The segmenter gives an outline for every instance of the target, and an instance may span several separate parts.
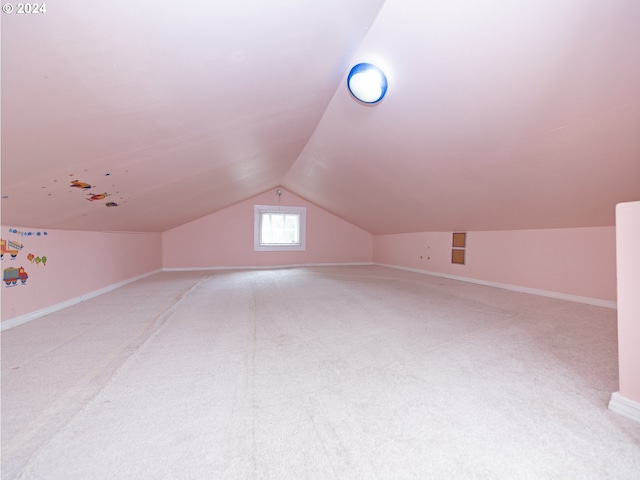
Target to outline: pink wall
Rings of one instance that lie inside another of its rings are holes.
[[[471,278],[486,281],[610,301],[616,301],[615,227],[503,231],[480,231],[467,233],[466,265],[451,264],[451,252],[452,232],[418,233],[374,236],[374,262]]]
[[[373,236],[366,232],[289,192],[284,189],[280,201],[281,206],[302,206],[307,208],[307,220],[306,251],[272,252],[254,252],[254,205],[278,205],[278,197],[273,189],[217,212],[163,233],[163,268],[199,268],[233,266],[273,266],[324,263],[371,263],[373,256]]]
[[[640,403],[640,201],[616,205],[616,225],[618,292],[618,327],[620,394],[626,398]]]
[[[126,280],[161,268],[161,235],[157,233],[109,233],[39,229],[2,226],[2,240],[10,239],[24,246],[13,261],[8,253],[2,258],[2,269],[23,267],[29,276],[26,283],[8,287],[2,282],[2,321],[43,309],[78,297]],[[35,258],[45,256],[47,265],[35,263]],[[35,256],[32,263],[27,257],[30,252]],[[13,229],[23,233],[14,233]]]

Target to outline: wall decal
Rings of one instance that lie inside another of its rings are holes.
[[[86,199],[89,201],[96,201],[101,200],[107,197],[108,196],[110,196],[110,194],[105,192],[106,193],[98,194],[89,193],[86,195],[90,197]]]
[[[21,236],[47,236],[49,232],[43,231],[21,231],[16,229],[10,228],[9,231],[11,233],[17,234]]]
[[[17,243],[10,240],[8,241],[4,239],[0,239],[0,259],[4,259],[4,254],[9,254],[12,260],[14,260],[20,251],[23,247],[23,245]]]
[[[28,277],[27,273],[23,267],[17,268],[9,267],[3,270],[3,280],[7,287],[13,286],[17,285],[17,282],[20,281],[22,285],[26,284]]]
[[[92,185],[88,183],[77,181],[79,180],[73,180],[70,185],[70,187],[73,187],[83,189],[88,189],[92,188]]]
[[[34,263],[38,266],[41,262],[44,266],[46,266],[47,258],[46,256],[39,256],[37,258],[34,254],[30,253],[27,256],[27,260],[32,263]]]
[[[96,174],[92,176],[85,173],[89,171],[86,168],[83,180],[90,180],[88,181],[80,181],[75,173],[69,173],[68,177],[73,177],[76,179],[68,181],[67,193],[72,194],[74,190],[81,190],[85,192],[86,200],[93,202],[99,202],[109,197],[114,197],[117,201],[102,202],[107,208],[117,207],[122,205],[127,202],[118,189],[117,183],[113,183],[113,177],[123,173],[108,171],[97,174],[104,177],[112,177],[110,184],[111,186],[111,192],[96,193],[96,189],[106,187],[106,185],[99,186],[92,181],[98,181]],[[65,179],[53,179],[53,183],[65,183]],[[50,197],[54,194],[45,192]],[[127,169],[124,173],[128,173]],[[45,189],[48,187],[41,187]],[[95,191],[90,191],[92,189]]]
[[[86,194],[87,196],[86,200],[93,202],[103,200],[107,197],[119,194],[119,190],[114,193],[116,194],[105,192],[101,193],[89,192]],[[71,181],[69,187],[78,188],[76,189],[85,190],[93,189],[97,188],[97,184],[86,182],[82,182],[76,179]],[[120,205],[120,203],[112,202],[107,202],[103,204],[108,207],[116,207]],[[112,176],[112,172],[106,172],[103,174],[106,178]],[[117,191],[117,187],[115,183],[114,183],[110,185]],[[76,175],[72,173],[68,175],[73,178]],[[67,191],[71,194],[71,189]],[[120,200],[123,200],[123,197],[120,197]],[[59,180],[54,180],[55,183]]]

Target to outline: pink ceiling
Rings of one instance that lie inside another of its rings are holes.
[[[114,231],[164,231],[280,185],[372,233],[567,227],[613,225],[615,203],[640,199],[640,3],[636,0],[436,0],[330,0],[318,1],[197,0],[190,2],[69,0],[47,4],[47,13],[35,15],[2,14],[2,224],[30,227]],[[351,65],[368,60],[384,69],[390,82],[387,97],[377,106],[363,106],[350,97],[344,81]],[[70,186],[74,179],[92,186],[86,189]]]

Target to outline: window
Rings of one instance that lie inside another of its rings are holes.
[[[254,205],[254,251],[306,251],[306,207],[276,206]]]

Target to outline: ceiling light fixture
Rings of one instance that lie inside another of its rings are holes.
[[[376,103],[382,100],[386,93],[388,85],[386,77],[382,71],[377,67],[368,63],[361,63],[354,66],[349,73],[347,82],[350,93],[358,100],[363,103],[372,104]]]

